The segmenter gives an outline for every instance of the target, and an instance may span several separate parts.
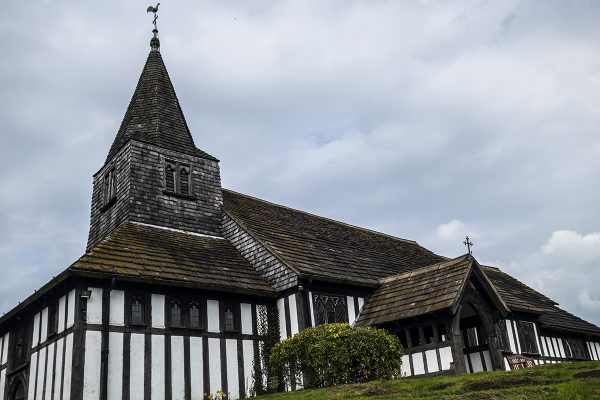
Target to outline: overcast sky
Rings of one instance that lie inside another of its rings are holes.
[[[600,23],[600,1],[306,1],[234,1],[162,0],[159,22],[161,50],[197,146],[220,159],[223,186],[286,205],[413,240],[442,255],[456,256],[466,252],[462,242],[466,233],[475,241],[474,254],[480,262],[500,267],[559,302],[567,310],[600,325]],[[26,0],[2,3],[0,38],[3,47],[0,74],[0,312],[6,312],[83,254],[88,233],[92,175],[101,167],[124,113],[148,53],[152,16],[146,13],[147,1]]]

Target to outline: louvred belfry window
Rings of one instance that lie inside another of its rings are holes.
[[[103,195],[104,197],[104,204],[106,205],[116,198],[116,175],[115,168],[111,168],[104,176],[104,183],[103,181],[104,191]]]
[[[165,172],[165,191],[169,193],[189,196],[192,194],[191,187],[191,170],[189,165],[184,164],[172,161],[166,161],[164,170]]]
[[[348,322],[348,317],[346,300],[345,296],[326,295],[320,294],[314,294],[315,320],[315,325],[318,325],[330,323],[335,323]]]

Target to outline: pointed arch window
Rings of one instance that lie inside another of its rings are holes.
[[[197,301],[192,301],[191,303],[190,301],[189,316],[189,328],[196,329],[197,329],[201,328],[200,309],[199,305]]]
[[[165,192],[172,194],[177,194],[185,196],[192,196],[191,175],[191,169],[189,165],[173,161],[167,160],[165,163]]]
[[[180,301],[176,299],[173,299],[171,303],[171,327],[173,327],[178,328],[183,327],[182,314],[182,309]]]
[[[142,325],[145,323],[144,310],[145,309],[144,305],[144,297],[141,295],[133,295],[131,298],[131,304],[130,323],[133,325]]]
[[[234,307],[231,305],[226,305],[224,311],[223,319],[224,323],[224,331],[235,331],[235,318]]]

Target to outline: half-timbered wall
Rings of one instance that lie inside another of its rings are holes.
[[[111,290],[109,296],[103,296],[104,288],[91,288],[92,294],[87,304],[87,328],[85,334],[85,347],[83,389],[83,400],[95,400],[101,398],[102,385],[106,387],[108,399],[159,400],[202,399],[204,393],[214,393],[219,390],[229,393],[231,400],[248,396],[252,387],[254,350],[253,341],[253,326],[256,322],[259,304],[242,302],[234,305],[236,312],[235,332],[224,332],[224,307],[231,301],[208,297],[202,304],[203,327],[194,331],[190,329],[178,330],[169,327],[169,295],[154,293],[146,295],[146,317],[145,326],[131,326],[129,319],[130,306],[129,293],[123,290]],[[103,376],[101,353],[104,345],[108,347],[107,370],[106,377]],[[102,324],[107,316],[108,324]]]
[[[11,334],[7,333],[0,337],[0,398],[3,398],[5,392],[6,386],[6,375],[8,364],[8,347]]]
[[[72,366],[74,342],[75,308],[75,289],[66,294],[58,299],[57,310],[47,307],[34,315],[33,320],[30,361],[29,366],[27,396],[27,400],[42,400],[46,399],[63,400],[71,400],[71,394],[73,370]],[[50,326],[56,323],[55,327]],[[55,312],[54,316],[50,312]]]

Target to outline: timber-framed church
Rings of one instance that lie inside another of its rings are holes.
[[[560,309],[558,304],[498,269],[481,265],[469,254],[453,259],[432,253],[415,242],[364,229],[275,204],[222,188],[218,160],[195,146],[160,53],[156,32],[145,66],[106,161],[93,178],[90,231],[85,255],[0,319],[0,400],[114,400],[158,400],[203,399],[203,394],[224,390],[233,399],[251,396],[261,375],[261,342],[273,331],[280,340],[311,326],[335,322],[384,327],[398,335],[404,347],[403,374],[407,376],[438,373],[460,373],[507,369],[506,357],[513,354],[527,355],[539,363],[600,359],[600,328]]]

